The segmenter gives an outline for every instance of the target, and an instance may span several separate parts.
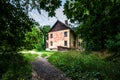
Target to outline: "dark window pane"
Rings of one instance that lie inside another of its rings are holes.
[[[50,34],[50,38],[53,38],[53,34]]]
[[[64,46],[67,46],[67,41],[64,41]]]
[[[67,32],[64,32],[64,37],[67,37]]]

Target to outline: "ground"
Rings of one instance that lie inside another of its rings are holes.
[[[35,53],[39,54],[38,59],[34,61],[32,61],[33,72],[32,75],[32,80],[72,80],[69,78],[65,77],[65,74],[61,71],[49,63],[46,58],[42,58],[41,55],[43,53],[39,52],[29,51],[31,53]]]

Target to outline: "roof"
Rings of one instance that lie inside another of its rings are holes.
[[[56,22],[49,31],[50,32],[62,30],[69,29],[73,32],[74,32],[69,26],[65,24],[58,20]],[[55,29],[53,28],[58,27]]]

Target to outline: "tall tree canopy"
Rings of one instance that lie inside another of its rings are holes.
[[[38,48],[38,46],[40,43],[42,39],[41,38],[42,35],[40,35],[40,31],[39,30],[36,26],[35,24],[33,28],[32,26],[32,30],[27,32],[25,35],[25,40],[24,38],[25,45],[24,43],[25,49],[29,50]]]
[[[119,33],[120,35],[120,7],[120,0],[67,0],[64,6],[64,13],[66,14],[67,18],[69,18],[71,22],[75,22],[80,23],[82,22],[82,26],[81,24],[78,28],[78,33],[82,34],[81,35],[81,37],[86,43],[86,49],[91,50],[99,50],[108,49],[113,51],[114,48],[114,51],[118,51],[120,47],[116,41],[120,41],[116,37],[116,36],[118,37]],[[114,43],[116,44],[111,44]],[[115,48],[118,47],[117,49]]]
[[[45,51],[46,47],[46,40],[48,37],[48,33],[50,29],[50,26],[48,25],[43,26],[39,27],[40,33],[42,37],[41,36],[42,39],[41,46]]]
[[[21,7],[17,7],[17,6],[12,4],[11,2],[2,0],[1,2],[0,0],[0,10],[2,11],[0,17],[0,32],[1,30],[0,35],[0,50],[3,51],[15,51],[19,49],[23,46],[24,46],[23,40],[26,32],[29,30],[30,30],[31,25],[33,25],[33,20],[31,19],[23,12]]]
[[[46,46],[46,40],[48,35],[49,29],[50,31],[50,26],[49,25],[43,26],[39,26],[39,27],[35,25],[35,27],[33,27],[31,31],[28,31],[25,35],[25,37],[24,42],[27,44],[24,44],[25,48],[30,50],[31,49],[44,50],[45,50]]]
[[[22,0],[1,0],[0,3],[0,8],[1,12],[0,17],[0,52],[7,51],[15,51],[19,50],[24,47],[24,43],[25,33],[30,30],[31,30],[31,28],[34,23],[34,21],[27,16],[26,10],[29,9],[35,9],[35,8],[39,10],[40,12],[41,8],[43,10],[45,10],[49,12],[49,16],[51,16],[55,15],[54,12],[54,10],[58,8],[61,4],[59,3],[62,1],[56,0],[24,0],[26,1]],[[27,7],[29,8],[26,8]]]
[[[29,63],[28,59],[24,59],[26,58],[22,55],[24,54],[13,54],[26,47],[26,46],[29,47],[29,46],[34,47],[33,44],[37,44],[39,36],[39,31],[35,28],[34,24],[35,24],[34,20],[28,17],[27,12],[30,9],[38,9],[39,13],[41,9],[49,12],[49,16],[51,16],[55,15],[54,10],[58,8],[60,6],[60,2],[62,1],[56,0],[0,0],[0,11],[1,9],[0,16],[0,80],[30,80],[31,76],[31,71],[32,71],[30,66]],[[36,43],[35,41],[36,39]],[[29,45],[26,45],[27,44]]]
[[[38,12],[41,13],[41,10],[44,10],[48,12],[49,16],[55,16],[55,12],[54,11],[61,6],[61,0],[29,0],[21,1],[23,0],[18,0],[19,2],[20,5],[21,3],[21,7],[22,5],[27,12],[33,10],[33,9],[37,9]],[[16,0],[13,1],[16,2]]]

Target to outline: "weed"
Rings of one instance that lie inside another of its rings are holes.
[[[41,56],[42,58],[43,56],[43,58],[47,56],[46,52],[45,54],[44,52]]]
[[[60,69],[64,72],[65,72],[67,76],[72,78],[72,80],[92,80],[96,79],[101,80],[119,80],[120,70],[120,68],[119,63],[115,63],[106,61],[105,60],[100,58],[101,57],[96,56],[93,54],[84,54],[84,52],[80,53],[78,52],[73,51],[69,52],[57,52],[52,55],[48,58],[49,62],[51,63]]]

